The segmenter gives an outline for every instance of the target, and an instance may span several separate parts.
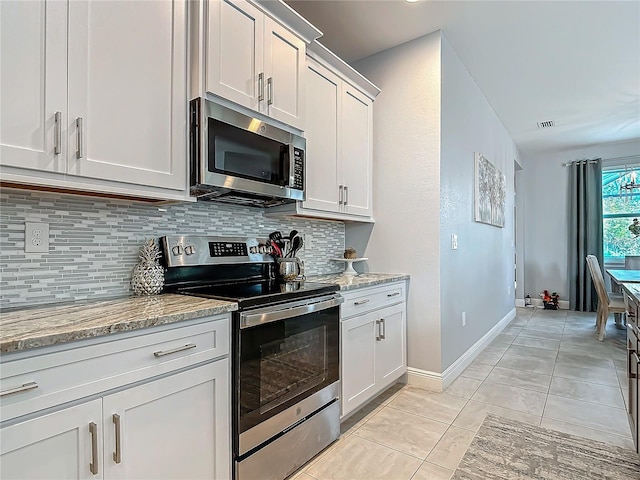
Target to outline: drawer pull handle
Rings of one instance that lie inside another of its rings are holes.
[[[384,340],[386,337],[386,331],[385,320],[383,317],[380,321],[381,327],[381,331],[380,336],[381,340]]]
[[[38,388],[38,384],[35,382],[28,382],[21,386],[10,389],[0,392],[0,398],[3,397],[19,393],[28,391],[33,390]]]
[[[122,462],[121,455],[121,426],[120,415],[116,414],[112,414],[112,420],[115,426],[115,451],[113,454],[113,459],[116,464],[118,464]]]
[[[400,292],[396,292],[388,294],[387,293],[387,297],[394,297],[400,295]]]
[[[354,302],[354,305],[360,305],[368,303],[370,301],[369,299],[365,299],[360,301]]]
[[[189,343],[189,344],[169,350],[163,351],[158,351],[153,354],[156,358],[187,350],[194,348],[196,348],[196,344],[194,343]]]
[[[90,472],[94,475],[98,474],[98,447],[97,443],[98,439],[97,431],[97,427],[96,423],[92,422],[89,425],[89,430],[91,435],[92,451],[92,456],[91,461],[89,466]]]

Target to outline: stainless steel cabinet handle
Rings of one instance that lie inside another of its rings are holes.
[[[121,424],[120,417],[117,413],[112,415],[112,420],[115,426],[115,451],[113,454],[113,459],[116,464],[118,464],[122,462],[121,455]]]
[[[268,97],[267,104],[272,106],[273,102],[273,77],[269,77],[267,80],[268,93]]]
[[[365,304],[371,301],[369,299],[365,299],[360,301],[354,302],[354,305],[360,305]]]
[[[343,203],[343,185],[339,185],[339,205],[342,205]]]
[[[376,325],[376,330],[377,330],[376,334],[376,341],[381,341],[380,328],[380,321],[378,320],[375,321]]]
[[[380,321],[381,323],[381,332],[380,337],[383,341],[386,337],[386,331],[385,320],[383,317]]]
[[[61,122],[61,118],[62,112],[56,111],[54,115],[54,154],[58,156],[61,152],[62,134]]]
[[[387,293],[387,297],[394,297],[400,295],[400,292],[396,292],[388,294]]]
[[[76,158],[80,160],[83,156],[83,121],[82,117],[77,117],[76,120],[77,145],[76,152]]]
[[[348,205],[348,186],[345,185],[344,188],[344,205]]]
[[[97,441],[98,443],[97,427],[96,423],[92,422],[89,425],[89,429],[91,436],[92,447],[91,452],[92,450],[92,456],[91,461],[89,466],[90,472],[94,475],[98,475],[98,448]]]
[[[258,101],[260,102],[264,100],[264,74],[262,71],[259,75],[258,80],[259,93],[258,94]]]
[[[194,343],[189,343],[189,344],[169,350],[163,351],[158,351],[153,353],[156,358],[164,356],[183,351],[194,348],[196,348],[196,344]]]
[[[16,387],[0,392],[0,398],[11,395],[32,390],[37,389],[39,385],[35,382],[29,382],[17,387]]]

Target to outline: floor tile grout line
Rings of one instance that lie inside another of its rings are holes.
[[[586,400],[559,394],[554,392],[549,392],[548,395],[552,395],[555,397],[559,397],[590,404],[591,405],[600,406],[622,410],[627,410],[623,407],[619,407],[603,404],[597,403],[590,401]],[[616,387],[611,387],[614,388]]]

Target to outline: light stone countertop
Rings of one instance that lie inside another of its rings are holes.
[[[56,305],[12,310],[8,309],[0,313],[0,353],[6,353],[138,329],[152,326],[161,325],[234,311],[238,309],[237,303],[175,294],[164,294],[150,297],[130,297],[99,301],[85,301]]]
[[[350,290],[384,284],[408,279],[411,277],[406,274],[367,273],[363,273],[354,276],[341,274],[324,275],[307,277],[306,280],[311,282],[337,284],[341,291]]]

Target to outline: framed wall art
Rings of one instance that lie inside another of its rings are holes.
[[[506,181],[504,174],[493,165],[489,160],[479,153],[475,153],[475,221],[492,225],[499,227],[504,227],[505,219]]]

